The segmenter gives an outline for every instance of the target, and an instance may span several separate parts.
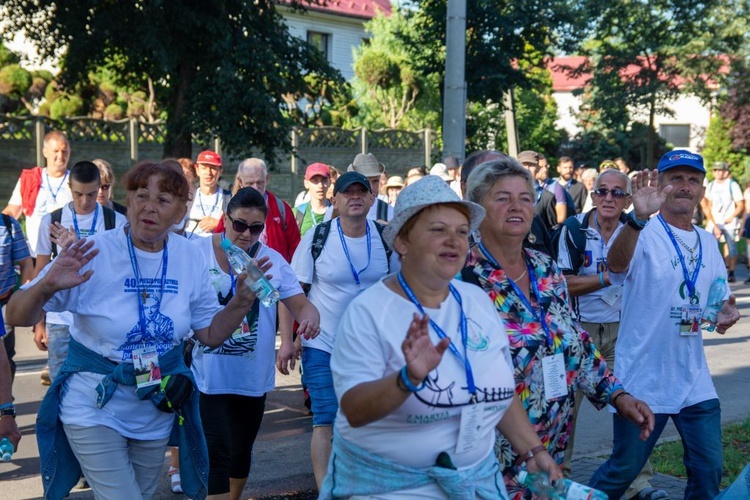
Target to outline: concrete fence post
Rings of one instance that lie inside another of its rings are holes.
[[[42,117],[34,117],[34,136],[36,159],[36,165],[44,167],[46,166],[46,162],[43,153],[44,141],[45,129],[43,119]]]
[[[138,143],[138,139],[139,129],[137,121],[134,117],[129,120],[129,130],[130,154],[130,158],[131,166],[136,164],[139,159]]]

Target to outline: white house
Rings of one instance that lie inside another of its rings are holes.
[[[656,114],[655,119],[655,127],[660,136],[676,147],[688,148],[697,152],[702,148],[711,116],[712,109],[699,101],[697,97],[689,95],[683,95],[668,105],[674,112],[674,116]],[[558,106],[558,115],[557,126],[564,129],[572,136],[581,131],[577,124],[576,115],[581,105],[581,96],[574,96],[572,91],[584,88],[590,75],[584,74],[574,78],[569,75],[562,67],[578,67],[584,60],[584,56],[567,56],[553,58],[548,64],[551,73],[553,84],[553,96]],[[633,119],[644,123],[648,123],[648,115],[633,114]]]
[[[296,12],[280,3],[279,7],[291,34],[307,41],[321,50],[334,68],[338,69],[346,80],[350,80],[354,77],[353,62],[353,50],[369,38],[362,25],[380,12],[390,16],[391,10],[390,0],[329,0],[323,5],[308,5],[306,11],[302,13]]]

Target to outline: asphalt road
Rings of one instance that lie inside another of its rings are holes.
[[[252,470],[243,498],[264,498],[278,496],[289,498],[313,498],[315,485],[309,458],[309,442],[311,430],[311,419],[303,405],[299,373],[288,376],[277,375],[277,390],[269,395],[265,417],[255,447]],[[39,384],[39,372],[44,363],[44,357],[33,344],[30,331],[21,328],[18,332],[17,361],[19,365],[14,388],[19,425],[24,436],[11,464],[0,463],[0,497],[14,500],[42,498],[43,492],[39,475],[39,458],[34,433],[35,415],[46,388]],[[750,416],[750,346],[750,287],[740,283],[745,276],[743,267],[737,284],[733,285],[743,319],[725,335],[704,333],[707,357],[722,404],[722,420],[726,423],[736,422]],[[611,449],[611,418],[606,411],[597,412],[591,405],[583,403],[580,417],[574,459],[604,455]],[[163,478],[155,498],[159,499],[180,497],[170,493],[166,477],[167,457],[165,457]],[[93,499],[91,490],[73,491],[71,499]],[[670,424],[661,439],[676,439],[676,429]]]

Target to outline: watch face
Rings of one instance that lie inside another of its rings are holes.
[[[0,416],[11,416],[15,417],[16,416],[16,412],[14,408],[10,408],[8,409],[4,409],[0,410]]]

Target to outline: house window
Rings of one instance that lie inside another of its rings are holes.
[[[660,125],[660,136],[675,147],[690,147],[690,124],[670,124],[668,125]]]
[[[330,60],[329,53],[329,44],[331,36],[330,34],[323,33],[319,32],[309,31],[307,33],[307,42],[311,45],[317,48],[325,56],[326,60]]]

